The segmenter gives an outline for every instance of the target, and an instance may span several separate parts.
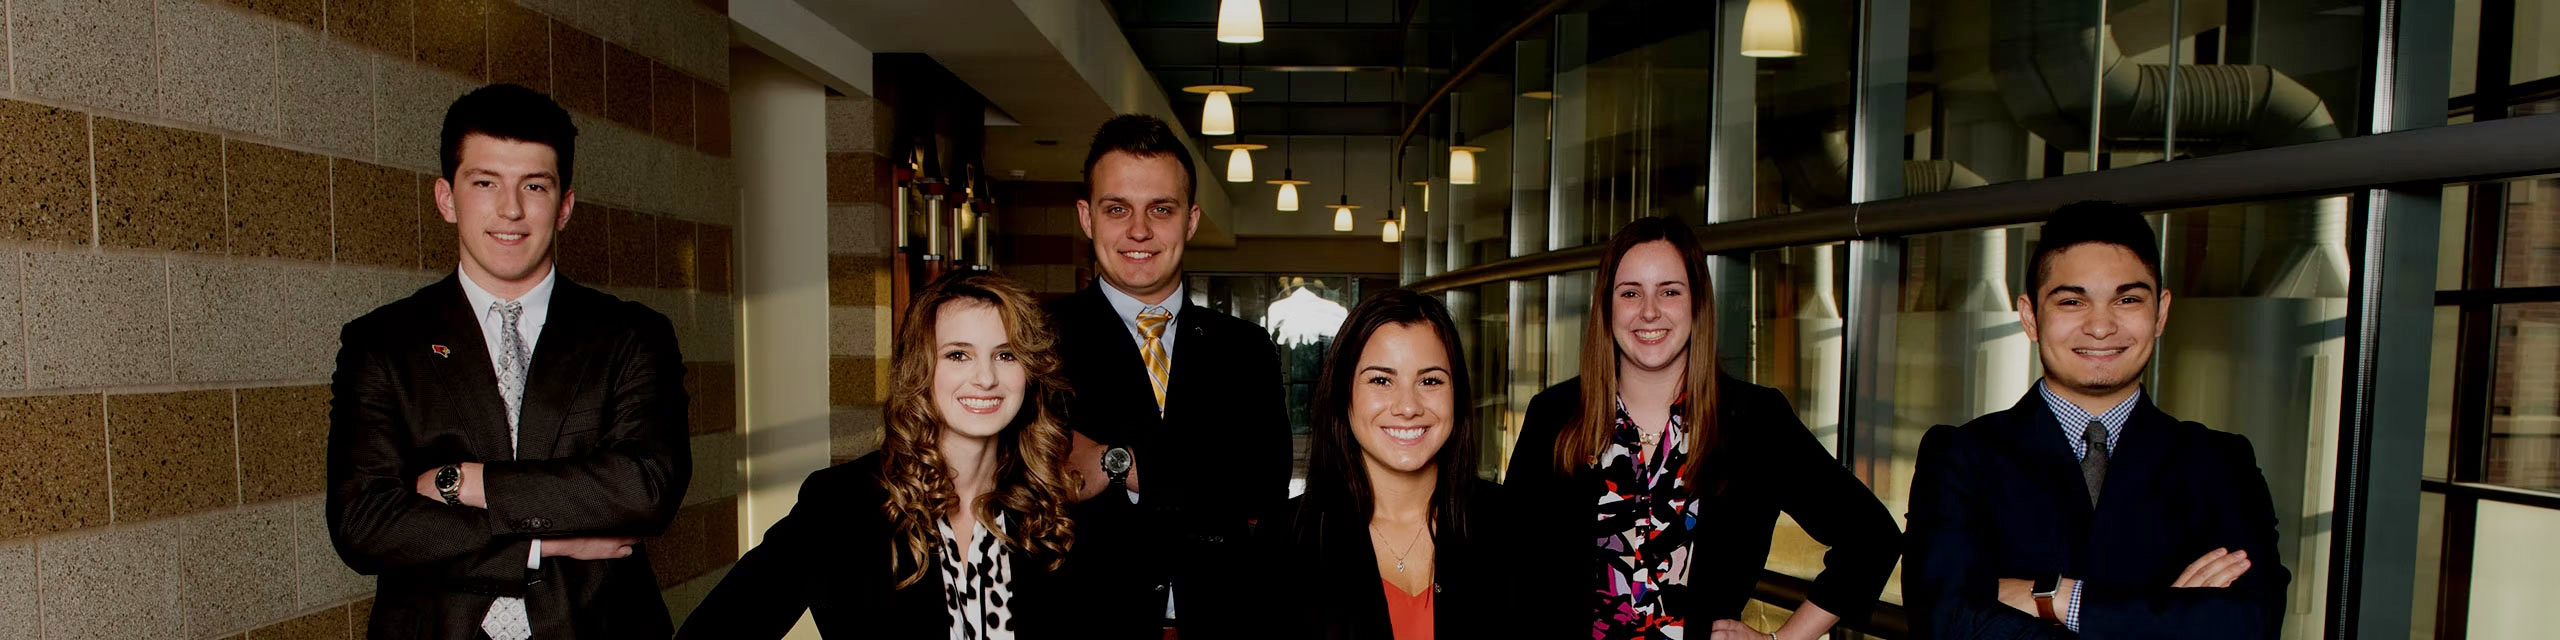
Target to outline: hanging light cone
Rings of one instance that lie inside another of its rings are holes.
[[[1380,219],[1381,227],[1380,238],[1382,242],[1391,244],[1400,242],[1401,232],[1399,223],[1395,218]]]
[[[1218,42],[1240,44],[1260,42],[1264,40],[1263,19],[1259,0],[1221,0],[1215,34]]]
[[[1298,186],[1311,184],[1310,181],[1294,179],[1293,169],[1284,168],[1284,175],[1282,179],[1268,181],[1268,183],[1279,186],[1275,209],[1284,212],[1294,212],[1299,210],[1300,204]]]
[[[1740,54],[1747,57],[1781,58],[1803,56],[1800,19],[1789,0],[1750,0],[1746,8],[1740,40]]]
[[[1354,231],[1355,227],[1352,211],[1361,207],[1347,202],[1347,194],[1342,197],[1338,204],[1325,206],[1334,210],[1335,214],[1333,225],[1334,230],[1340,232]]]
[[[1254,181],[1252,162],[1249,152],[1266,149],[1267,145],[1244,143],[1213,145],[1212,149],[1231,150],[1226,172],[1226,182],[1244,183]]]
[[[1233,135],[1236,130],[1236,116],[1231,96],[1253,92],[1253,88],[1240,85],[1209,84],[1187,86],[1182,89],[1186,92],[1207,95],[1200,122],[1200,134],[1208,136]]]
[[[1449,172],[1450,182],[1455,185],[1474,185],[1477,180],[1477,170],[1474,152],[1485,151],[1486,147],[1463,145],[1452,145]]]

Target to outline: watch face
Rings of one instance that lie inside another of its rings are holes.
[[[1124,473],[1130,468],[1132,461],[1132,455],[1127,448],[1113,447],[1105,451],[1102,458],[1102,465],[1105,471],[1114,474]]]
[[[448,488],[458,483],[459,478],[459,473],[457,468],[452,466],[447,466],[439,471],[436,482],[439,488]]]

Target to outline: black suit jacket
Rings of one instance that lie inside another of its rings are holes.
[[[2246,437],[2174,419],[2150,404],[2146,393],[2114,448],[2098,506],[2092,508],[2078,462],[2048,404],[2033,389],[2013,408],[1981,417],[1961,427],[1935,426],[1921,441],[1908,517],[1912,535],[1905,574],[1906,599],[1919,637],[1956,638],[2071,637],[2068,631],[1997,602],[1996,583],[2001,578],[2033,579],[2056,574],[2084,581],[2079,635],[2090,638],[2275,638],[2280,631],[2289,574],[2280,562],[2272,498]],[[2228,589],[2178,589],[2169,587],[2186,566],[2217,547],[2246,551],[2253,567]]]
[[[902,572],[892,552],[893,529],[884,509],[889,495],[881,483],[882,455],[876,454],[814,472],[804,481],[791,513],[767,529],[761,542],[742,557],[686,621],[678,638],[731,639],[782,638],[807,610],[812,613],[822,635],[833,638],[944,638],[952,626],[941,572],[930,565],[921,580],[902,589],[895,586]],[[1047,558],[1016,550],[1008,554],[1011,600],[1007,601],[1016,635],[1028,638],[1077,635],[1063,625],[1061,594]],[[937,562],[939,551],[927,555],[928,562]]]
[[[1830,547],[1808,598],[1831,613],[1853,620],[1869,611],[1896,563],[1900,535],[1889,513],[1866,486],[1823,448],[1777,391],[1718,374],[1720,448],[1705,457],[1708,476],[1725,482],[1721,493],[1702,496],[1697,503],[1689,586],[1663,590],[1669,612],[1683,617],[1692,636],[1703,636],[1712,620],[1737,618],[1763,573],[1778,512],[1786,512],[1816,540]],[[1554,386],[1532,399],[1505,480],[1522,514],[1552,514],[1558,517],[1523,517],[1521,603],[1530,638],[1586,634],[1598,617],[1594,608],[1602,558],[1596,539],[1614,533],[1593,528],[1602,479],[1587,467],[1569,476],[1556,474],[1552,460],[1562,429],[1580,415],[1582,394],[1579,377]]]
[[[1069,553],[1083,586],[1077,591],[1097,637],[1159,637],[1165,598],[1155,585],[1173,582],[1182,635],[1195,638],[1231,636],[1245,612],[1248,587],[1233,567],[1249,544],[1249,520],[1287,499],[1292,450],[1277,350],[1262,327],[1181,300],[1178,307],[1165,410],[1159,415],[1138,343],[1096,284],[1048,305],[1065,371],[1075,393],[1067,419],[1077,431],[1100,443],[1132,447],[1140,479],[1142,504],[1130,505],[1124,493],[1113,489],[1087,502],[1077,527],[1078,545]]]
[[[1277,511],[1257,528],[1256,572],[1266,594],[1255,599],[1264,608],[1256,627],[1271,639],[1392,640],[1394,636],[1368,521],[1355,514],[1301,512],[1296,499]],[[1508,539],[1515,526],[1501,485],[1478,480],[1468,506],[1469,531],[1440,533],[1432,562],[1435,572],[1434,637],[1463,638],[1521,637],[1514,623],[1514,547]]]
[[[380,577],[369,631],[376,638],[471,638],[495,596],[524,597],[536,638],[645,638],[669,636],[671,626],[643,547],[624,559],[596,561],[546,557],[537,572],[525,567],[532,539],[594,535],[647,536],[660,533],[677,511],[689,481],[690,461],[681,357],[668,320],[647,308],[562,279],[556,282],[523,397],[517,446],[511,451],[502,398],[479,324],[456,277],[450,277],[346,324],[332,386],[327,513],[334,547],[350,568]],[[461,462],[481,462],[488,510],[449,505],[414,493],[415,479],[430,469]]]

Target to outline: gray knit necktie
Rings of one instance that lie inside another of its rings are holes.
[[[2092,419],[2084,430],[2082,439],[2087,449],[2081,461],[2081,470],[2093,508],[2097,504],[2107,467],[2109,454],[2107,442],[2107,428],[2102,422]]]
[[[501,317],[500,338],[501,352],[493,355],[500,372],[499,383],[510,433],[511,458],[518,438],[519,414],[529,366],[530,353],[520,331],[520,321],[524,306],[520,301],[494,302],[491,309]],[[494,640],[526,640],[530,637],[529,618],[522,598],[501,597],[495,600],[481,623],[481,629]]]

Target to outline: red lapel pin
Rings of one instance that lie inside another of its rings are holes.
[[[433,352],[441,357],[450,358],[450,350],[446,345],[437,344],[430,347]]]

